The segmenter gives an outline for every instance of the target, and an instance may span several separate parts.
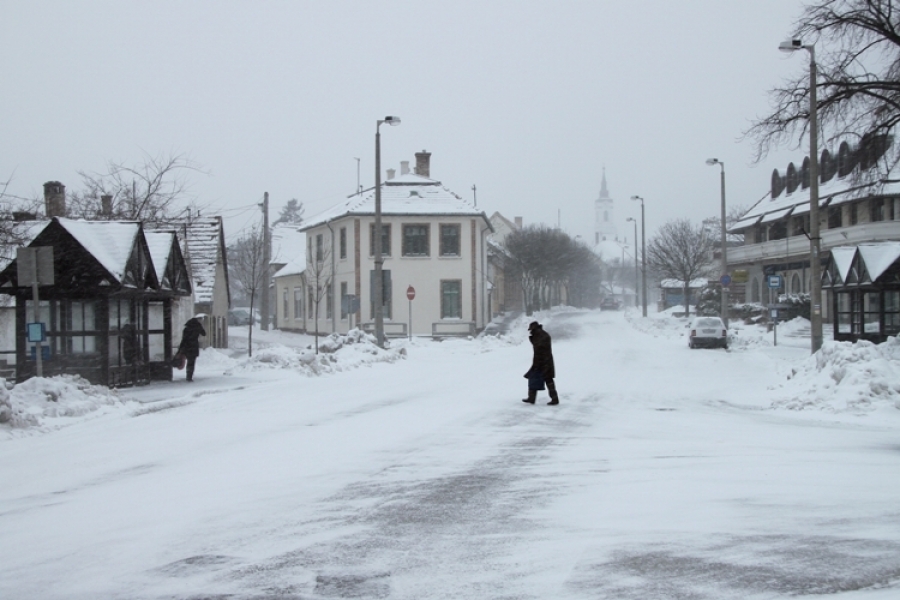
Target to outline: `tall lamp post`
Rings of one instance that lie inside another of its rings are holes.
[[[634,257],[635,283],[635,291],[636,299],[635,308],[637,305],[638,288],[639,280],[638,272],[637,253],[637,220],[632,217],[628,217],[625,221],[634,223],[634,244],[635,248]]]
[[[641,255],[642,273],[641,279],[642,283],[641,287],[642,305],[642,316],[647,318],[647,281],[646,256],[645,233],[645,219],[644,200],[641,196],[633,195],[630,200],[639,200],[641,204]]]
[[[383,310],[384,300],[383,277],[383,239],[381,205],[380,145],[380,126],[384,123],[395,126],[400,124],[400,118],[395,116],[387,116],[381,120],[377,120],[375,143],[375,204],[374,247],[375,278],[374,293],[375,319],[375,331],[378,347],[384,347],[384,325]]]
[[[803,49],[808,51],[810,56],[809,95],[809,178],[810,200],[810,272],[811,284],[810,289],[811,311],[810,317],[811,325],[811,350],[813,354],[821,348],[823,341],[820,241],[820,226],[818,213],[819,205],[818,144],[817,105],[817,69],[814,44],[803,44],[801,40],[795,39],[783,42],[779,45],[779,49],[786,52],[792,52]]]
[[[728,327],[729,301],[728,279],[726,224],[725,178],[724,163],[715,158],[707,159],[706,164],[712,166],[718,164],[721,168],[720,176],[721,182],[721,253],[722,257],[721,274],[721,302],[720,313],[726,328]]]

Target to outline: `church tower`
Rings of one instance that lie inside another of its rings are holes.
[[[602,177],[599,199],[595,200],[595,233],[594,246],[605,240],[613,241],[617,239],[617,233],[614,216],[614,203],[608,192],[604,166]]]

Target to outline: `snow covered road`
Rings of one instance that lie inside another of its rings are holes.
[[[531,349],[522,335],[506,340],[413,342],[406,359],[312,377],[279,368],[222,376],[200,362],[196,387],[177,382],[127,392],[143,400],[54,431],[0,440],[5,479],[0,494],[0,598],[215,598],[732,599],[807,597],[884,600],[900,594],[900,412],[892,407],[863,414],[771,409],[779,385],[807,354],[805,347],[748,347],[734,351],[690,351],[681,336],[620,312],[556,312],[543,321],[554,339],[561,406],[521,404]]]

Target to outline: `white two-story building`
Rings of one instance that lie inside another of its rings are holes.
[[[486,214],[430,177],[430,152],[417,153],[415,173],[410,172],[406,160],[402,163],[399,177],[390,169],[381,189],[384,271],[384,302],[383,311],[386,336],[435,336],[475,334],[490,321],[486,261],[488,236],[493,229]],[[358,193],[305,223],[299,230],[307,234],[306,264],[303,276],[306,292],[304,302],[285,302],[287,309],[301,310],[303,327],[308,332],[345,332],[354,327],[373,330],[375,317],[374,292],[375,188]],[[292,314],[286,316],[299,326],[301,320]]]

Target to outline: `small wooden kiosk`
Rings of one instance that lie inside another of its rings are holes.
[[[155,232],[148,238],[139,222],[86,221],[52,218],[27,247],[53,247],[54,285],[39,287],[40,315],[46,326],[46,341],[41,345],[43,375],[78,374],[96,385],[125,386],[172,379],[171,357],[173,344],[172,303],[175,298],[192,294],[189,277],[175,232]],[[35,315],[31,286],[19,285],[17,261],[13,261],[0,274],[0,292],[14,296],[16,301],[16,380],[20,382],[36,375],[36,345],[27,341],[26,327]]]

